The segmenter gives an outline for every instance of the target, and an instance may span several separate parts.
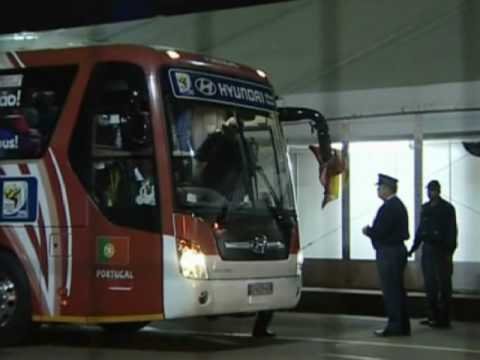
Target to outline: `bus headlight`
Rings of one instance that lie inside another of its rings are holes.
[[[179,260],[180,270],[183,276],[187,278],[198,279],[207,279],[208,275],[205,256],[201,250],[197,247],[192,246],[192,245],[182,241],[179,247]]]
[[[297,275],[300,276],[302,275],[302,271],[304,260],[303,252],[300,249],[297,255]]]

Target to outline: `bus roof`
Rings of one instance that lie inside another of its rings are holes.
[[[0,69],[20,67],[55,65],[76,63],[80,64],[111,61],[123,61],[158,67],[160,65],[185,67],[205,71],[209,71],[252,80],[270,86],[267,75],[261,70],[220,58],[180,50],[170,47],[154,45],[120,44],[92,45],[81,46],[76,46],[59,47],[39,49],[24,49],[16,51],[0,52]]]

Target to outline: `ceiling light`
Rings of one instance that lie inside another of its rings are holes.
[[[263,70],[259,69],[256,70],[256,71],[259,76],[263,78],[266,78],[267,76],[267,75]]]
[[[36,33],[28,32],[20,32],[22,33],[17,33],[13,34],[13,40],[19,41],[28,40],[34,40],[38,39],[38,35]]]
[[[173,50],[169,50],[167,51],[166,52],[166,53],[170,58],[176,60],[174,59],[179,59],[181,57],[179,53],[177,51]]]

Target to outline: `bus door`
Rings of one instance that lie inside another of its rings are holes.
[[[99,63],[94,69],[88,86],[77,127],[73,136],[70,156],[74,167],[90,197],[89,215],[90,247],[93,271],[91,272],[94,298],[92,316],[100,321],[129,321],[147,315],[162,315],[161,270],[162,248],[160,222],[161,216],[159,199],[157,170],[155,164],[154,142],[152,138],[149,93],[145,74],[142,68],[131,63]]]

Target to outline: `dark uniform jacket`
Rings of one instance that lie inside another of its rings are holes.
[[[367,235],[371,238],[373,246],[376,249],[386,246],[393,246],[400,245],[409,238],[408,221],[408,213],[403,203],[396,195],[385,201],[383,205],[379,209],[377,213],[372,226],[367,228]]]
[[[450,253],[454,252],[457,246],[457,227],[455,209],[450,203],[441,198],[435,206],[432,205],[431,201],[425,203],[422,207],[420,223],[416,232],[414,244],[411,251],[413,252],[420,246],[421,242],[424,242],[444,250]]]
[[[242,171],[242,156],[239,143],[234,131],[224,126],[224,131],[211,133],[198,149],[196,155],[197,160],[206,164],[201,176],[202,178],[202,186],[208,187],[216,190],[228,198],[231,197]]]

